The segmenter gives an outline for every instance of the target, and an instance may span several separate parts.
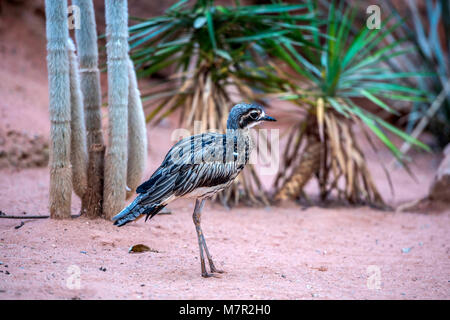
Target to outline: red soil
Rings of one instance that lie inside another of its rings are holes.
[[[219,278],[201,278],[195,230],[191,218],[193,202],[181,200],[171,205],[172,215],[157,216],[149,222],[140,221],[121,228],[114,227],[109,221],[80,218],[71,221],[31,220],[17,230],[20,220],[0,219],[0,299],[107,299],[341,299],[448,299],[450,295],[450,237],[449,233],[450,213],[428,214],[381,212],[366,208],[323,208],[313,207],[303,211],[292,203],[279,208],[239,208],[228,211],[216,204],[209,203],[205,206],[202,225],[210,248],[218,266],[228,271]],[[30,214],[47,212],[48,169],[27,169],[19,172],[1,171],[0,207],[8,213],[21,215],[23,210]],[[129,247],[142,242],[158,252],[128,254]],[[80,289],[70,289],[71,268],[74,264],[80,271]],[[375,276],[371,264],[380,270],[380,289],[368,289],[368,278]],[[407,183],[396,183],[397,189],[410,189],[409,199],[423,194]],[[77,212],[78,206],[75,202],[73,212]]]
[[[204,209],[202,226],[217,266],[227,272],[219,278],[201,278],[196,235],[191,216],[193,201],[181,200],[170,205],[173,214],[157,216],[146,224],[141,220],[121,228],[114,227],[111,222],[81,218],[69,221],[28,220],[19,228],[21,220],[0,219],[0,299],[221,299],[450,299],[450,211],[434,214],[382,212],[365,207],[311,208],[304,210],[292,203],[270,208],[236,208],[229,211],[209,201]],[[5,17],[0,40],[0,127],[48,137],[49,127],[44,34],[42,28],[20,27]],[[8,214],[23,215],[48,214],[48,196],[49,174],[47,168],[29,169],[0,169],[0,210]],[[369,160],[375,180],[387,202],[393,206],[420,198],[426,194],[439,160],[437,155],[413,154],[412,169],[420,183],[416,183],[401,169],[390,169],[397,196],[392,197],[376,157],[369,151]],[[163,126],[149,128],[149,167],[147,175],[160,163],[170,144],[170,137],[175,121],[171,119]],[[138,254],[128,254],[129,247],[142,242],[157,251]],[[71,280],[75,271],[80,270],[80,289],[73,288]],[[79,200],[73,195],[73,214],[79,213]],[[391,159],[386,150],[378,152],[381,160],[387,162]],[[310,183],[307,190],[310,195],[318,194],[315,183]],[[277,126],[285,123],[286,118],[281,115]],[[270,186],[272,177],[266,177],[266,187]]]

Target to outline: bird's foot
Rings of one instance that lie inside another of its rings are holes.
[[[223,270],[216,269],[215,267],[211,267],[211,273],[217,273],[222,274],[226,272]]]
[[[216,278],[220,278],[220,276],[216,274],[212,273],[204,272],[202,273],[202,277],[206,278],[210,278],[212,277]]]

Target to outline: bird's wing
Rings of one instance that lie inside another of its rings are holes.
[[[161,165],[150,178],[150,179],[137,188],[137,192],[147,194],[141,201],[147,203],[154,203],[159,201],[172,195],[180,197],[200,187],[210,187],[223,184],[235,178],[244,165],[236,159],[237,153],[233,149],[226,151],[228,146],[233,145],[225,135],[216,133],[205,133],[185,138],[180,141],[171,148]]]

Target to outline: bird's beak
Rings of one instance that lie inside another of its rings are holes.
[[[261,118],[260,117],[260,121],[271,121],[273,122],[278,121],[274,118],[269,116],[265,116]]]

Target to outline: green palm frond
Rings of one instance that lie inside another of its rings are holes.
[[[397,100],[412,101],[429,101],[426,96],[426,92],[422,89],[406,85],[399,81],[406,78],[432,76],[431,72],[394,72],[384,62],[398,55],[406,54],[405,50],[399,46],[402,40],[397,41],[386,46],[378,46],[399,27],[400,22],[392,23],[392,17],[385,18],[380,29],[369,29],[363,25],[358,32],[352,36],[351,29],[354,24],[355,10],[348,8],[343,13],[338,15],[336,7],[332,4],[329,11],[326,33],[327,37],[325,41],[319,38],[314,39],[317,48],[323,43],[323,50],[318,52],[318,59],[307,59],[301,52],[302,48],[295,45],[288,39],[280,44],[280,57],[297,71],[301,77],[311,83],[311,88],[307,94],[325,99],[325,106],[348,118],[351,115],[357,116],[386,146],[398,160],[402,160],[403,156],[396,146],[388,139],[383,130],[388,130],[403,139],[425,150],[429,150],[428,146],[413,138],[402,131],[387,123],[377,116],[367,111],[355,102],[354,98],[363,98],[370,101],[385,111],[395,114],[398,112],[390,104]],[[290,100],[304,97],[304,93],[300,95],[291,94],[286,98]]]

